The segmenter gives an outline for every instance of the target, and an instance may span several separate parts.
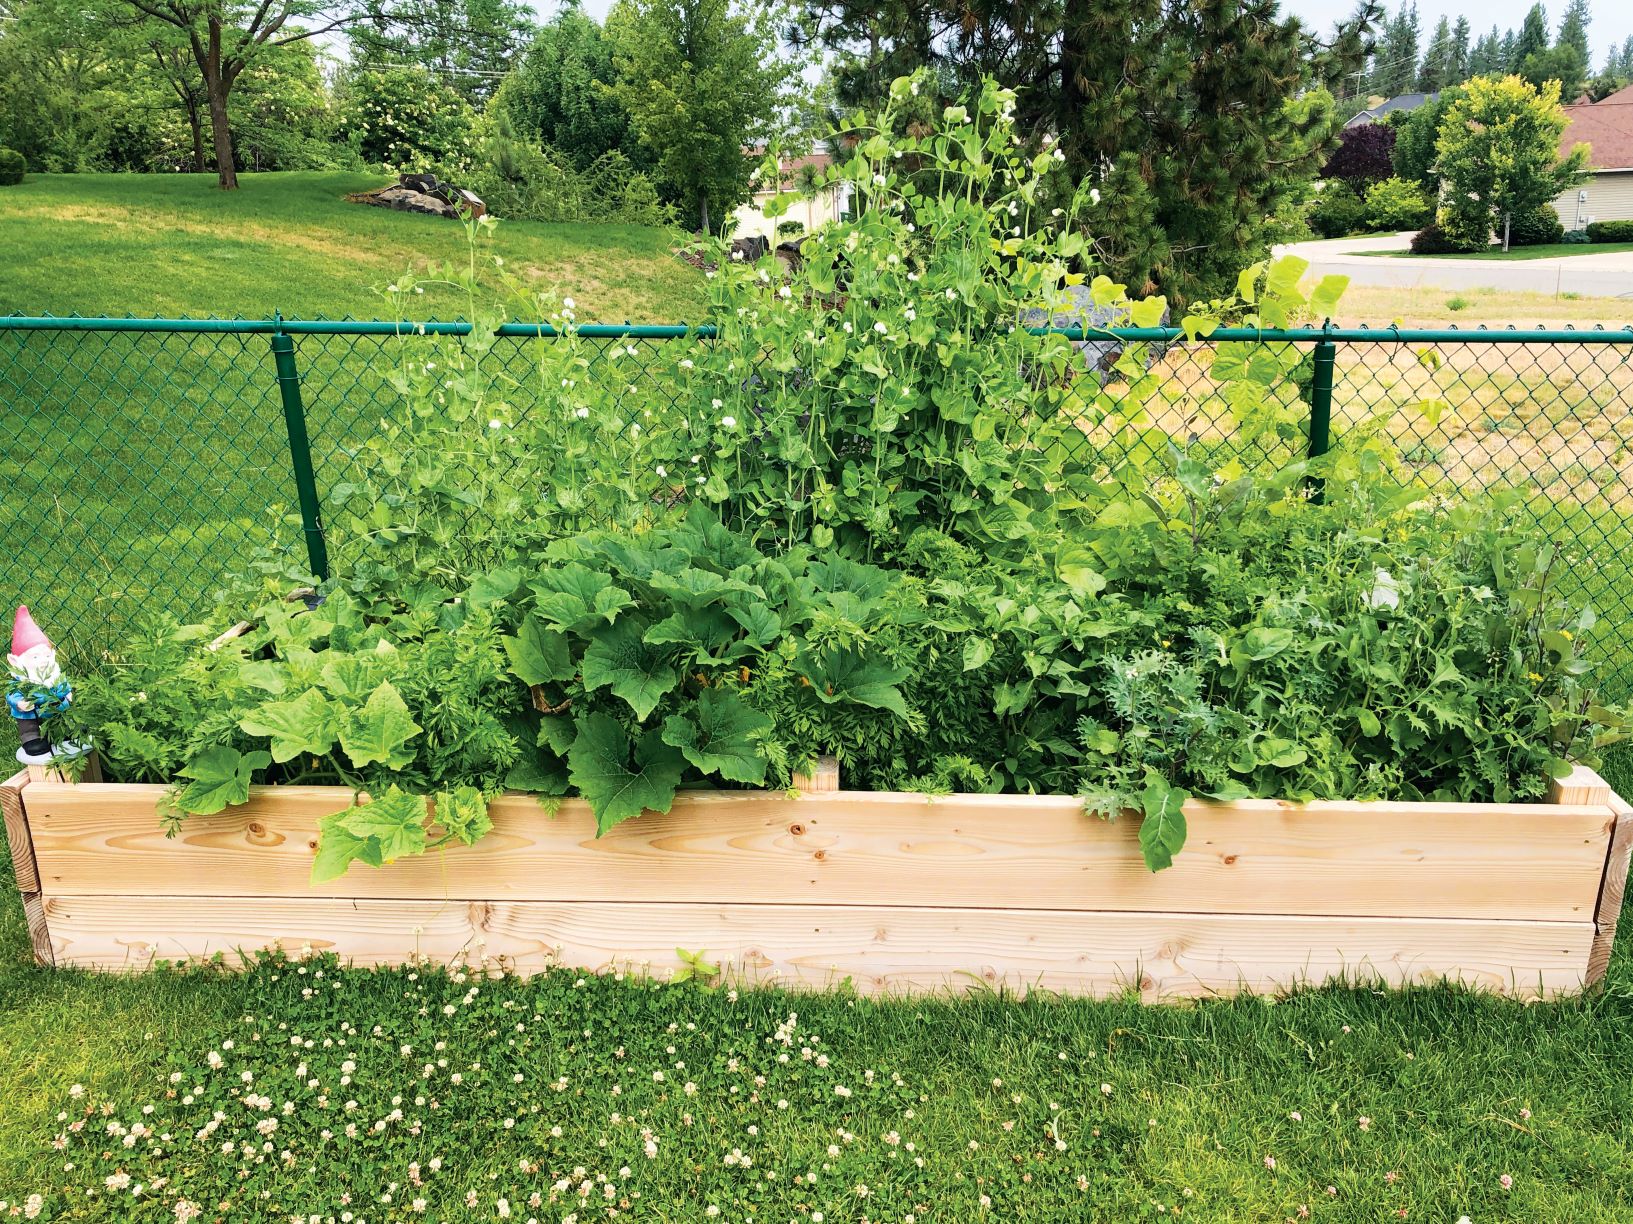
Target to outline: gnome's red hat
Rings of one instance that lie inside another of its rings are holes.
[[[19,606],[15,616],[12,639],[11,654],[18,656],[35,647],[43,645],[51,649],[51,643],[32,617],[27,606]]]

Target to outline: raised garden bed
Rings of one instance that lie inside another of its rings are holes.
[[[1633,839],[1633,813],[1594,772],[1578,769],[1545,804],[1190,802],[1188,848],[1168,871],[1152,874],[1141,859],[1136,815],[1109,824],[1086,817],[1077,798],[844,792],[831,771],[800,793],[716,792],[682,794],[668,815],[645,814],[598,838],[588,805],[571,799],[551,817],[530,796],[505,796],[492,803],[493,832],[479,842],[309,886],[318,818],[346,805],[350,793],[334,787],[258,787],[248,804],[189,820],[168,840],[157,815],[161,786],[64,782],[21,773],[0,787],[5,822],[36,954],[43,964],[117,971],[273,948],[328,951],[360,964],[488,959],[524,973],[559,965],[668,973],[699,952],[733,980],[823,986],[849,981],[863,993],[919,992],[971,986],[1103,995],[1132,988],[1147,1000],[1275,989],[1341,977],[1405,984],[1447,979],[1526,998],[1573,992],[1598,982],[1607,966]]]

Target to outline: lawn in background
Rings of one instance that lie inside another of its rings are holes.
[[[1610,243],[1571,244],[1561,243],[1519,247],[1513,246],[1505,253],[1498,244],[1483,251],[1418,256],[1408,248],[1354,252],[1369,257],[1396,258],[1424,258],[1466,260],[1495,260],[1502,261],[1562,258],[1633,251],[1633,243],[1616,242]]]
[[[451,220],[346,203],[344,195],[384,185],[381,177],[347,172],[244,173],[238,192],[216,190],[213,175],[40,174],[0,193],[0,313],[252,317],[379,317],[383,311],[378,291],[403,271],[466,258],[465,229]],[[702,276],[670,253],[676,237],[656,228],[621,225],[557,224],[516,221],[500,223],[507,263],[528,282],[576,297],[580,322],[694,318],[702,300]]]

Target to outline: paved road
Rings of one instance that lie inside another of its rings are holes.
[[[1571,292],[1585,296],[1633,299],[1633,251],[1526,260],[1481,260],[1416,257],[1386,258],[1366,255],[1359,252],[1406,249],[1412,234],[1401,234],[1295,243],[1277,247],[1277,254],[1295,254],[1310,261],[1312,274],[1347,274],[1355,284],[1404,288],[1461,289],[1484,288],[1553,294]]]

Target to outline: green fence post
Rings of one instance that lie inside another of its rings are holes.
[[[1314,347],[1308,446],[1308,458],[1313,460],[1325,454],[1330,448],[1331,410],[1337,346],[1325,333],[1330,327],[1330,321],[1324,329],[1324,336]],[[1324,479],[1312,476],[1307,483],[1313,501],[1320,502],[1324,497]]]
[[[326,543],[321,522],[320,504],[314,477],[299,378],[295,363],[293,338],[280,329],[270,338],[284,414],[293,472],[311,571],[322,581],[329,577]]]

